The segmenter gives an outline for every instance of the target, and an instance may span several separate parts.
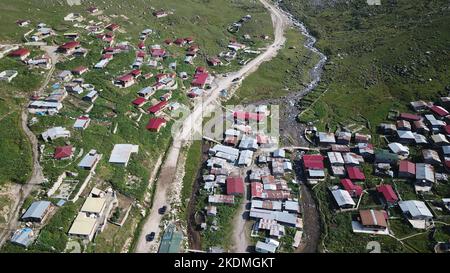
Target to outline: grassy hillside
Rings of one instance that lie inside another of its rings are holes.
[[[389,110],[407,110],[410,101],[421,99],[435,101],[441,96],[446,96],[450,90],[450,57],[449,53],[450,33],[448,27],[450,20],[448,1],[384,0],[381,6],[368,6],[366,1],[329,1],[287,0],[281,5],[303,21],[318,39],[317,47],[328,56],[329,60],[325,67],[321,83],[317,89],[301,101],[299,105],[304,112],[298,117],[301,122],[313,121],[321,130],[327,129],[334,130],[340,125],[356,124],[363,126],[363,130],[373,134],[375,144],[380,145],[375,129],[379,123],[386,120]],[[328,180],[314,188],[323,223],[322,250],[332,252],[368,252],[365,245],[372,240],[380,242],[382,252],[431,252],[437,240],[448,241],[450,235],[444,225],[438,224],[434,233],[429,231],[412,238],[406,239],[401,243],[389,237],[377,236],[357,235],[352,232],[350,226],[351,213],[335,213],[331,211],[332,204],[327,187],[339,183]],[[401,212],[396,209],[390,211],[399,220],[390,220],[390,228],[399,239],[417,233],[401,216]],[[400,194],[407,199],[418,198],[410,184],[384,179],[385,182],[396,184]],[[435,200],[450,194],[447,182],[433,190]],[[363,208],[373,208],[378,206],[370,195],[364,197],[361,204]],[[377,183],[378,179],[370,175],[366,183]],[[364,167],[367,173],[371,173],[372,167],[368,165]]]
[[[274,59],[261,65],[258,70],[247,77],[231,99],[225,102],[230,105],[245,103],[250,103],[260,100],[276,98],[289,94],[294,91],[301,90],[310,80],[310,70],[318,60],[318,55],[309,50],[303,46],[305,38],[297,29],[291,28],[285,33],[287,40],[285,45]]]
[[[301,120],[319,119],[322,126],[328,123],[331,127],[336,126],[338,122],[360,122],[357,116],[362,115],[374,124],[384,120],[390,108],[401,109],[413,99],[433,99],[448,92],[450,57],[448,49],[450,42],[450,33],[447,26],[450,22],[450,14],[448,10],[448,1],[437,0],[431,1],[382,1],[382,6],[368,6],[365,1],[347,1],[349,4],[337,4],[333,6],[312,6],[309,1],[284,1],[284,7],[303,20],[319,39],[317,46],[330,57],[323,78],[322,86],[330,90]],[[337,1],[320,1],[326,3]]]
[[[192,108],[192,104],[181,87],[188,87],[196,65],[206,65],[206,58],[225,50],[230,39],[243,40],[243,34],[248,34],[253,38],[248,44],[255,48],[264,47],[272,39],[264,40],[261,35],[273,36],[271,17],[259,1],[245,0],[228,1],[224,0],[195,0],[179,1],[175,0],[85,1],[79,6],[70,6],[59,0],[4,0],[0,6],[0,44],[25,42],[22,36],[42,21],[59,34],[46,40],[50,45],[59,45],[66,41],[62,35],[66,32],[79,32],[81,45],[89,50],[86,57],[67,60],[56,65],[55,75],[66,69],[71,70],[81,65],[91,68],[100,58],[102,49],[105,45],[94,36],[87,34],[85,30],[62,20],[70,12],[81,13],[86,19],[81,25],[90,20],[118,23],[122,27],[116,33],[117,42],[127,41],[135,47],[139,40],[139,33],[148,27],[155,32],[144,42],[146,46],[160,44],[172,55],[161,62],[163,69],[156,69],[143,65],[143,73],[169,72],[168,64],[176,60],[178,64],[175,72],[187,71],[191,78],[185,82],[179,81],[179,89],[173,92],[172,101],[177,101]],[[140,78],[138,83],[131,88],[119,89],[110,82],[117,76],[129,71],[135,57],[135,49],[116,55],[105,70],[91,70],[82,76],[86,83],[93,84],[100,94],[90,114],[91,123],[85,131],[73,130],[74,119],[83,114],[89,104],[81,100],[82,95],[69,95],[63,102],[64,108],[56,116],[37,116],[38,122],[30,127],[37,136],[52,126],[63,126],[71,131],[71,137],[44,144],[42,166],[49,183],[42,184],[47,190],[64,170],[78,173],[77,179],[82,181],[89,173],[76,167],[83,155],[92,148],[104,155],[97,168],[93,182],[109,185],[139,202],[143,201],[147,188],[150,174],[156,166],[156,159],[165,152],[171,141],[171,121],[158,133],[151,133],[145,128],[150,116],[144,113],[139,120],[140,111],[132,106],[131,102],[141,88],[154,84],[155,78],[144,80]],[[28,97],[39,87],[47,72],[39,69],[30,70],[25,64],[5,56],[0,62],[0,70],[13,69],[20,73],[11,83],[0,82],[0,123],[5,128],[0,135],[0,184],[11,182],[25,182],[31,170],[31,149],[20,129],[20,109],[28,102]],[[98,252],[108,251],[119,252],[132,236],[141,217],[137,210],[133,210],[124,228],[111,227],[95,240],[95,247],[89,246],[89,251]],[[113,146],[118,143],[130,143],[139,145],[139,153],[134,155],[126,169],[107,163]],[[166,46],[162,43],[165,39],[183,38],[193,36],[201,51],[193,66],[182,63],[187,47]],[[75,205],[61,212],[58,217],[50,219],[48,230],[64,221],[64,228],[59,232],[65,234],[80,206],[79,201]],[[52,158],[55,147],[69,144],[75,147],[74,159],[58,161]],[[37,242],[44,242],[47,248],[55,247],[60,252],[67,239],[65,235],[60,240],[43,232]],[[238,33],[228,33],[227,26],[248,14],[252,15],[252,20],[243,25]],[[172,15],[158,19],[152,15],[153,11],[161,9],[172,11]],[[86,11],[87,7],[95,5],[103,12],[102,16],[91,16]],[[20,19],[32,20],[30,26],[21,28],[14,23]],[[58,81],[54,76],[45,91],[47,95]],[[236,61],[231,65],[216,70],[233,70],[238,66]],[[156,102],[165,91],[158,91],[151,99]],[[43,53],[36,48],[32,47],[32,57]],[[35,244],[30,250],[45,251]],[[34,199],[47,198],[34,195]],[[147,109],[150,103],[142,108]]]

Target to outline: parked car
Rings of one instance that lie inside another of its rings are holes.
[[[165,214],[166,210],[167,210],[167,206],[166,205],[162,207],[159,209],[159,214],[162,214],[160,215]]]
[[[149,242],[153,241],[155,237],[155,232],[152,232],[146,235],[146,241]]]

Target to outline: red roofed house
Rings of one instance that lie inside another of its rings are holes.
[[[151,118],[148,123],[146,127],[146,129],[147,129],[152,132],[159,132],[160,129],[165,126],[166,122],[166,120],[162,118]]]
[[[186,43],[186,41],[182,38],[177,38],[174,42],[176,45],[181,46],[185,45]]]
[[[160,18],[168,16],[168,13],[166,11],[160,10],[162,11],[157,11],[153,12],[153,15],[158,18]]]
[[[383,185],[377,187],[377,191],[382,194],[382,195],[384,199],[387,203],[392,205],[395,204],[398,200],[398,198],[391,185],[387,184],[383,184]]]
[[[139,58],[145,58],[146,54],[144,51],[139,51],[136,53],[136,57]]]
[[[259,182],[252,182],[251,185],[251,198],[262,198],[263,190],[263,184]]]
[[[445,126],[444,125],[443,130],[446,135],[450,135],[450,124]]]
[[[201,87],[199,88],[204,88],[205,85],[209,75],[208,73],[202,72],[203,73],[199,73],[195,74],[194,79],[191,84],[192,86]]]
[[[142,41],[138,43],[138,48],[142,50],[143,49],[145,49],[145,43]]]
[[[251,121],[255,121],[259,122],[263,120],[266,117],[265,114],[259,113],[254,113],[239,111],[237,111],[233,113],[234,120],[235,119],[240,120]]]
[[[187,37],[183,39],[185,40],[184,41],[189,44],[193,43],[194,41],[193,37]]]
[[[341,179],[340,181],[345,190],[349,192],[349,194],[353,197],[357,197],[361,196],[363,190],[361,186],[357,185],[356,185],[349,179]]]
[[[69,41],[71,42],[67,42],[58,47],[58,52],[60,52],[66,54],[72,54],[79,46],[80,48],[80,42],[76,41]]]
[[[435,106],[433,106],[429,109],[435,114],[442,118],[443,117],[447,116],[448,114],[449,116],[449,112],[444,108],[443,107],[434,105]]]
[[[20,48],[20,49],[15,50],[8,54],[9,57],[18,58],[23,61],[24,60],[30,55],[30,51],[28,49],[24,48]]]
[[[114,56],[115,55],[107,53],[102,55],[102,59],[107,59],[112,60]]]
[[[403,160],[399,162],[399,171],[398,176],[402,178],[414,178],[416,173],[415,170],[415,164],[412,162],[405,160]]]
[[[130,74],[126,74],[116,79],[115,83],[118,85],[119,85],[124,88],[126,88],[135,84],[135,79],[132,74],[128,73]]]
[[[142,71],[138,69],[135,69],[131,71],[130,74],[135,78],[139,77],[142,73]]]
[[[109,25],[105,28],[111,31],[114,31],[118,29],[119,27],[119,25],[114,23],[113,23]]]
[[[132,101],[132,104],[139,107],[141,107],[148,101],[145,98],[141,97],[139,97]]]
[[[76,68],[71,71],[73,73],[71,74],[77,75],[81,75],[87,72],[88,70],[88,68],[83,66],[80,66]]]
[[[150,54],[151,52],[152,57],[157,58],[164,58],[166,55],[166,51],[163,49],[157,48],[153,48],[155,49],[151,49]]]
[[[226,181],[226,185],[227,195],[243,195],[244,193],[244,181],[242,177],[227,177]]]
[[[417,121],[421,120],[421,117],[418,115],[413,114],[409,113],[401,113],[399,116],[399,118],[404,120],[411,121]]]
[[[208,63],[212,66],[215,66],[222,65],[222,61],[217,57],[213,57],[208,59]]]
[[[173,40],[171,39],[168,39],[164,40],[164,43],[168,45],[172,45],[173,44]]]
[[[73,154],[73,147],[71,146],[59,146],[61,147],[56,147],[54,154],[54,158],[59,160],[72,158]]]
[[[303,165],[305,169],[319,170],[323,170],[324,168],[324,157],[321,155],[304,155],[302,159],[303,161]]]
[[[365,176],[363,172],[362,172],[360,168],[353,166],[346,166],[346,170],[349,178],[352,180],[365,180]]]
[[[168,101],[162,101],[158,103],[157,104],[150,107],[148,109],[149,112],[156,115],[166,108],[168,104]]]

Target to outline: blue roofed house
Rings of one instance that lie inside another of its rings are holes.
[[[36,201],[31,204],[31,205],[26,211],[22,217],[22,221],[27,222],[36,222],[41,223],[45,218],[48,214],[49,211],[51,207],[51,202],[47,201]]]
[[[23,247],[27,247],[33,242],[34,238],[34,234],[32,229],[30,228],[21,228],[23,229],[18,229],[13,235],[10,241],[11,241],[12,244],[15,244]]]

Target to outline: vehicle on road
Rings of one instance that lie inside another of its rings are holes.
[[[159,214],[161,214],[161,215],[165,214],[166,210],[167,210],[167,206],[165,205],[159,209]]]
[[[153,241],[155,237],[155,232],[152,232],[146,235],[146,241],[149,242]]]
[[[233,82],[237,82],[241,80],[241,78],[239,77],[235,78],[231,81]]]

